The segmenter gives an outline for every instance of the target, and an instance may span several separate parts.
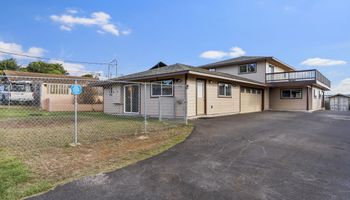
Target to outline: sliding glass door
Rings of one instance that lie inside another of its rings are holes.
[[[125,85],[124,88],[124,112],[127,113],[138,113],[139,111],[139,85]]]

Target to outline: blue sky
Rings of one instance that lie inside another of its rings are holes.
[[[241,1],[225,0],[209,1],[205,0],[197,1],[180,0],[174,1],[155,0],[103,1],[74,1],[70,0],[50,1],[42,1],[34,0],[28,1],[13,0],[1,2],[7,8],[2,10],[0,17],[0,50],[4,50],[59,59],[99,62],[107,62],[115,58],[119,61],[119,73],[126,74],[144,70],[160,61],[170,64],[177,62],[196,66],[241,55],[259,55],[274,56],[299,69],[317,68],[332,81],[334,91],[350,93],[350,23],[350,1],[342,0],[296,0],[292,1],[274,0]],[[69,63],[63,63],[72,73],[95,71],[102,71],[106,74],[107,66],[81,65]],[[29,60],[18,58],[21,63],[25,63]],[[6,58],[4,54],[0,54],[0,58]]]

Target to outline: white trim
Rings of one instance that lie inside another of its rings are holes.
[[[126,107],[126,93],[125,91],[127,86],[134,86],[134,85],[138,86],[138,88],[139,96],[140,98],[140,88],[139,86],[141,85],[137,84],[130,84],[122,86],[124,87],[124,92],[123,97],[124,95],[124,99],[123,103],[124,101],[123,109],[124,113],[129,114],[139,114],[140,112],[140,107],[139,103],[140,99],[139,97],[138,99],[138,111],[136,112],[126,112],[125,105]],[[132,99],[130,103],[131,107],[131,111],[132,109]],[[131,94],[131,100],[132,98],[132,92]]]
[[[200,75],[202,76],[215,78],[220,79],[234,81],[238,82],[251,84],[254,85],[262,86],[266,86],[266,84],[262,83],[251,82],[243,80],[236,79],[230,78],[225,77],[216,75],[211,75],[204,73],[190,71],[187,73],[195,75]]]

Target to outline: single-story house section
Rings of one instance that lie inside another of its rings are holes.
[[[349,111],[350,100],[350,96],[349,96],[342,94],[335,94],[337,95],[330,96],[328,97],[330,106],[330,110],[337,111]]]
[[[196,118],[194,117],[225,115],[241,113],[257,112],[267,110],[304,111],[312,111],[324,109],[324,91],[330,89],[330,81],[317,70],[305,70],[299,71],[273,57],[251,57],[245,56],[198,67],[194,67],[182,64],[177,64],[153,68],[145,71],[99,82],[98,85],[104,87],[104,113],[120,115],[144,115],[144,108],[146,108],[146,115],[155,116]]]
[[[103,111],[103,103],[102,90],[98,91],[98,88],[92,88],[88,86],[91,82],[95,82],[99,79],[94,78],[73,76],[51,74],[27,72],[4,70],[0,76],[0,83],[3,87],[3,90],[0,99],[7,102],[20,103],[25,100],[27,105],[37,106],[46,111],[73,111],[74,95],[71,95],[70,86],[75,83],[82,85],[83,87],[89,94],[81,95],[78,99],[79,105],[78,107],[79,111]]]

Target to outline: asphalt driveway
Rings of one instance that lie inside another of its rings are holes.
[[[238,115],[208,119],[202,119],[194,121],[196,128],[190,137],[183,143],[158,156],[137,163],[122,169],[109,173],[86,178],[66,184],[33,199],[85,199],[89,200],[104,199],[198,199],[202,200],[209,199],[250,199],[290,199],[295,200],[350,199],[350,112],[343,113],[327,112],[305,113],[275,112],[259,113]]]

